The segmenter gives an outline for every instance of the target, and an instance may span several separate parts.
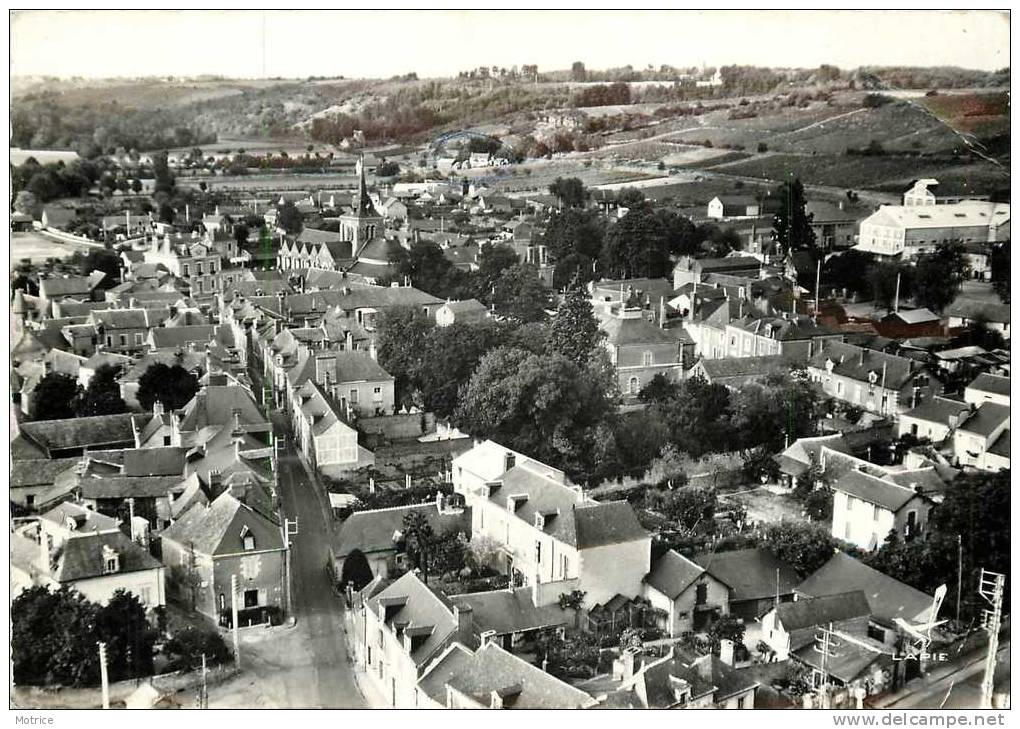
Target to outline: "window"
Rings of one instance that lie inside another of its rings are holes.
[[[250,531],[249,526],[244,525],[240,534],[242,541],[244,551],[253,551],[256,547],[255,537]]]
[[[163,445],[166,446],[170,446],[171,444],[171,436],[169,435],[164,435],[163,438]]]
[[[151,595],[151,587],[145,586],[140,589],[141,594],[140,596],[140,600],[143,605],[148,606],[152,604]]]
[[[119,342],[121,347],[123,347],[127,346],[128,339],[126,334],[123,334],[119,335]]]
[[[188,276],[190,275],[190,267],[188,264],[184,264],[183,267],[183,276],[187,277]]]
[[[873,505],[873,521],[879,521],[881,509],[878,505]]]
[[[837,396],[842,396],[844,391],[843,383],[842,381],[838,381],[836,387],[836,392]]]
[[[868,638],[885,643],[885,630],[873,624],[868,624],[867,633]]]
[[[845,523],[844,534],[844,540],[851,540],[851,523],[849,520]]]
[[[560,558],[560,578],[566,578],[568,573],[569,567],[569,560],[567,555],[563,554]]]
[[[141,345],[143,342],[143,334],[141,333],[135,333],[134,337],[134,341],[136,346]]]
[[[358,391],[355,387],[349,390],[349,400],[352,405],[358,403]]]
[[[108,347],[112,347],[113,345],[113,340],[112,335],[107,335],[106,338],[106,346]]]
[[[220,610],[225,610],[226,608],[225,594],[221,592],[218,597],[218,605]]]
[[[198,264],[197,262],[197,274],[202,276],[203,272],[203,265],[200,261]]]
[[[630,377],[629,383],[628,390],[630,394],[636,395],[640,390],[640,385],[638,377]]]
[[[243,603],[244,608],[249,608],[258,607],[259,603],[259,589],[248,589],[244,590],[243,597],[244,602]]]
[[[35,494],[27,494],[26,497],[26,505],[30,508],[34,506],[35,500]]]
[[[643,353],[643,359],[642,361],[644,366],[649,366],[653,364],[653,353],[648,351]]]
[[[701,583],[696,585],[695,592],[695,605],[704,605],[707,601],[707,584]]]
[[[536,541],[535,546],[536,564],[541,564],[542,552],[542,544],[540,541]]]

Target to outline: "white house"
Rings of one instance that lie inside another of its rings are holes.
[[[901,540],[909,540],[922,534],[927,524],[928,514],[934,502],[930,497],[908,486],[901,485],[885,476],[873,475],[853,468],[838,478],[833,486],[833,509],[831,533],[835,538],[843,540],[869,551],[879,548],[891,531],[896,531]]]
[[[978,376],[965,388],[964,395],[965,402],[979,405],[985,402],[992,402],[1009,407],[1010,403],[1010,378],[986,373]]]
[[[991,243],[1010,239],[1010,208],[1009,204],[978,201],[965,201],[960,203],[940,205],[884,206],[861,222],[856,250],[866,253],[886,257],[899,256],[910,258],[932,250],[940,243]]]

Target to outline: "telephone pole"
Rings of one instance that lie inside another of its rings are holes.
[[[997,656],[1005,580],[1005,574],[991,572],[981,568],[978,592],[992,607],[983,611],[982,624],[988,636],[988,651],[985,662],[984,677],[981,684],[982,697],[981,708],[989,709],[993,707],[992,700],[994,688],[994,675]]]
[[[291,542],[290,537],[298,534],[298,519],[289,520],[285,516],[284,521],[285,571],[286,611],[288,618],[291,618],[292,606],[292,585],[291,562]]]
[[[820,628],[819,634],[816,634],[814,650],[821,654],[821,665],[822,683],[819,689],[821,704],[820,709],[830,709],[829,680],[827,669],[828,658],[839,657],[835,650],[843,644],[836,640],[832,628],[831,621],[826,628]]]

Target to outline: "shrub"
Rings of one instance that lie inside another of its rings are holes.
[[[164,651],[169,659],[168,671],[187,670],[192,670],[201,666],[203,653],[206,658],[207,665],[215,665],[224,663],[232,659],[232,654],[219,633],[214,630],[202,630],[194,628],[188,628],[174,635],[164,646]]]

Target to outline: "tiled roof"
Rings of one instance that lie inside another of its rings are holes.
[[[670,550],[656,561],[648,575],[644,578],[645,582],[670,599],[675,599],[694,583],[705,571],[701,566],[684,557],[673,550]]]
[[[134,441],[131,414],[118,414],[57,420],[37,421],[20,423],[18,427],[22,434],[49,451],[73,448],[96,447]]]
[[[143,548],[119,531],[94,534],[81,534],[65,540],[58,563],[53,575],[56,580],[62,583],[103,576],[105,574],[104,547],[112,548],[117,554],[119,565],[118,574],[162,568],[162,565]]]
[[[754,600],[792,593],[799,581],[798,575],[792,566],[780,560],[767,549],[754,548],[724,552],[716,552],[694,556],[694,561],[706,570],[711,575],[725,584],[731,589],[730,601]]]
[[[914,490],[897,484],[881,477],[868,474],[855,469],[846,472],[838,478],[833,487],[833,491],[842,492],[871,504],[877,505],[894,513],[898,511],[918,495]]]
[[[811,598],[804,598],[791,602],[782,602],[774,608],[786,632],[870,615],[871,610],[864,592],[857,590],[850,592]]]
[[[838,551],[832,558],[797,587],[797,592],[803,595],[816,597],[839,594],[857,590],[864,591],[874,617],[888,623],[898,616],[910,621],[919,621],[928,619],[933,598],[918,590],[872,568],[844,553]]]
[[[979,406],[976,411],[959,426],[959,430],[986,437],[990,436],[1010,418],[1010,407],[990,401],[986,401]]]
[[[402,530],[405,516],[412,512],[423,513],[436,535],[462,531],[470,534],[471,527],[471,509],[466,509],[456,513],[441,513],[434,503],[421,504],[382,509],[355,512],[345,520],[338,533],[335,550],[338,557],[344,557],[356,548],[366,554],[395,550],[394,537],[395,533]]]
[[[533,601],[531,586],[522,588],[456,595],[450,598],[453,603],[459,606],[466,606],[472,610],[474,625],[479,632],[493,631],[498,635],[505,635],[539,629],[565,626],[573,623],[574,616],[572,611],[561,609],[557,603],[537,607]]]
[[[182,546],[192,547],[199,553],[212,556],[244,553],[242,532],[247,526],[247,532],[255,536],[255,550],[282,550],[284,546],[279,527],[225,491],[210,504],[206,505],[199,503],[191,507],[173,524],[163,532],[163,538],[171,540]]]

